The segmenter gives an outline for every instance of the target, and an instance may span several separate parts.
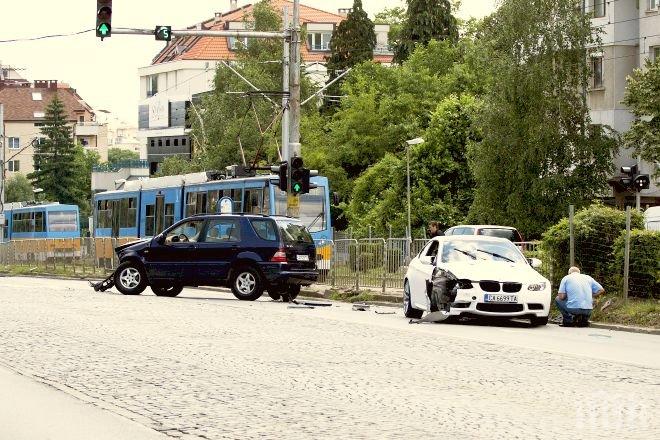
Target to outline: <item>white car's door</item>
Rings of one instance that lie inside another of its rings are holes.
[[[435,266],[439,245],[438,240],[433,240],[427,244],[418,257],[412,259],[410,267],[411,271],[411,275],[409,279],[411,294],[411,300],[416,309],[430,310],[430,302],[426,290],[426,282],[430,280]]]

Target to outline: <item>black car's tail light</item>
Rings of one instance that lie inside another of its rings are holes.
[[[272,262],[281,263],[286,263],[287,261],[286,253],[284,248],[280,247],[276,253],[273,256],[270,261]]]

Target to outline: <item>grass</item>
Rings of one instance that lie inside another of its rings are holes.
[[[74,266],[50,267],[45,267],[42,265],[28,264],[26,265],[0,265],[0,274],[9,275],[47,275],[71,277],[84,279],[91,277],[105,277],[108,272],[104,269],[85,267],[84,273],[82,266],[76,266],[74,271]]]
[[[660,300],[656,299],[650,299],[630,298],[625,302],[620,296],[608,295],[599,299],[598,304],[594,304],[594,311],[591,319],[595,322],[600,322],[643,327],[660,328]],[[612,304],[603,310],[600,309],[610,299]]]
[[[337,301],[350,302],[348,303],[365,302],[369,302],[378,301],[379,297],[372,292],[363,290],[358,291],[350,290],[346,291],[330,290],[329,293],[329,299]]]

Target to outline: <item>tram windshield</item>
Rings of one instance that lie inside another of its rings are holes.
[[[311,189],[309,193],[300,196],[300,214],[299,219],[307,228],[308,232],[318,232],[327,229],[325,206],[325,187],[319,186]],[[278,215],[286,215],[287,197],[285,192],[275,188],[275,213]]]

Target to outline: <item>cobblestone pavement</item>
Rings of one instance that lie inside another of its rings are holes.
[[[13,370],[139,422],[168,435],[184,439],[253,438],[476,438],[531,439],[659,438],[660,380],[658,336],[624,334],[591,329],[488,327],[440,324],[411,325],[400,315],[353,312],[348,304],[337,304],[331,308],[289,309],[285,304],[263,299],[254,303],[238,302],[230,294],[188,289],[178,298],[159,298],[150,294],[136,297],[95,293],[83,282],[24,278],[0,278],[0,363]],[[597,347],[581,356],[572,347]]]

